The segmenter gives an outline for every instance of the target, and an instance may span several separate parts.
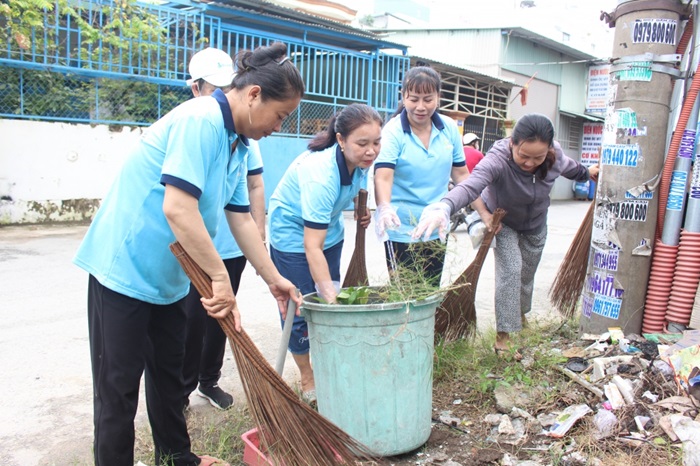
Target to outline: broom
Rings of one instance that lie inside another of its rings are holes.
[[[490,246],[502,219],[506,214],[505,210],[498,208],[493,214],[491,231],[486,232],[476,256],[472,262],[467,268],[454,282],[443,301],[436,311],[435,324],[435,330],[436,336],[440,336],[446,341],[453,341],[467,336],[474,332],[476,324],[475,293],[479,275]]]
[[[360,189],[358,195],[356,237],[355,244],[355,248],[348,267],[342,287],[368,286],[369,282],[368,279],[365,255],[365,228],[361,226],[361,218],[365,215],[367,204],[368,192],[364,189]]]
[[[299,399],[297,395],[272,368],[244,330],[236,331],[233,315],[229,313],[226,317],[218,321],[229,340],[253,420],[258,425],[261,442],[275,465],[283,463],[287,466],[322,466],[346,463],[355,459],[370,460],[375,456],[364,446]],[[177,241],[169,247],[201,296],[208,298],[213,297],[211,280]]]
[[[549,298],[554,307],[567,318],[573,315],[583,288],[587,269],[591,241],[595,202],[591,202],[589,209],[570,246],[558,270],[554,281],[549,291]]]

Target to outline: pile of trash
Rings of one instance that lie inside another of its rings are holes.
[[[581,419],[589,417],[595,439],[613,438],[622,443],[634,447],[650,443],[655,445],[682,444],[684,465],[700,465],[700,330],[688,330],[681,334],[662,334],[626,335],[618,328],[612,328],[600,335],[583,334],[577,343],[582,345],[563,349],[553,349],[567,360],[557,369],[585,389],[587,403],[569,405],[561,412],[541,413],[535,416],[522,408],[528,404],[527,396],[517,387],[499,386],[494,393],[498,413],[487,414],[484,420],[490,427],[489,441],[516,446],[527,445],[528,449],[549,449],[556,440],[565,438],[570,429]],[[571,457],[562,464],[596,464],[596,458],[583,458],[569,439],[567,451],[562,452],[562,458]],[[439,422],[467,432],[465,421],[453,416],[449,410],[439,414]]]

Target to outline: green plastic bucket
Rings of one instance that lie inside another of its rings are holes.
[[[435,309],[445,296],[438,294],[419,302],[354,305],[322,304],[315,301],[316,293],[305,295],[302,310],[308,325],[318,407],[319,412],[380,456],[390,456],[414,450],[426,442],[431,433],[432,397],[432,381]]]

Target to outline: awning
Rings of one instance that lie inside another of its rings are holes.
[[[570,117],[586,119],[586,120],[598,122],[603,122],[605,121],[604,117],[589,114],[581,113],[570,112],[568,111],[560,110],[559,113]]]

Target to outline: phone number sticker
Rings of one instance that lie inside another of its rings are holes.
[[[593,247],[591,252],[593,259],[593,267],[606,270],[613,271],[617,271],[619,259],[619,250],[605,250],[597,247]]]
[[[677,21],[672,19],[639,19],[635,21],[632,31],[632,43],[652,43],[672,45],[676,45]]]
[[[619,317],[622,300],[615,298],[595,295],[590,312],[609,318],[617,320]]]
[[[607,144],[602,147],[601,164],[628,167],[636,167],[638,164],[640,150],[638,144],[632,144],[628,145],[622,144]]]
[[[632,200],[628,201],[620,202],[610,204],[608,207],[615,215],[617,219],[633,221],[645,222],[647,218],[648,206],[649,202],[644,200]]]

